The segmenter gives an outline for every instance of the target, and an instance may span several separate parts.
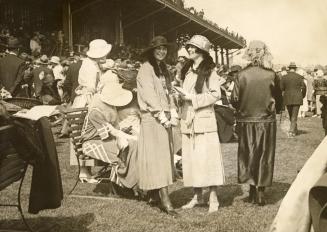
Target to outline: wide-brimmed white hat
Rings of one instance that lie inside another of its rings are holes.
[[[124,106],[128,104],[132,101],[133,97],[132,92],[128,90],[122,88],[121,84],[113,82],[106,84],[101,91],[100,96],[100,100],[105,103],[114,106]]]
[[[50,63],[59,64],[60,64],[60,58],[57,56],[52,56],[50,60]]]
[[[87,54],[88,57],[93,58],[101,58],[106,56],[111,51],[112,47],[112,45],[107,43],[105,40],[100,39],[96,39],[96,40],[91,41],[89,45],[89,49],[86,54]]]

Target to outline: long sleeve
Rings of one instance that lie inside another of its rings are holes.
[[[193,107],[195,110],[201,108],[209,106],[214,104],[220,99],[221,95],[220,85],[219,81],[219,77],[214,70],[208,80],[208,91],[198,94],[192,95],[192,103]]]
[[[99,81],[99,77],[96,76],[99,75],[100,75],[100,71],[92,61],[88,59],[85,59],[83,62],[81,67],[79,71],[78,82],[80,86],[84,87],[90,92],[95,93],[96,91],[97,85],[97,81]]]
[[[301,85],[301,90],[303,98],[305,98],[307,90],[306,84],[305,83],[303,78]]]
[[[17,86],[18,88],[20,84],[23,80],[24,74],[24,70],[25,72],[26,67],[25,63],[22,63],[19,67],[19,68],[16,75],[14,84],[13,85],[9,91],[12,94],[14,94],[15,90],[17,90]]]
[[[70,94],[72,90],[72,85],[73,85],[72,81],[73,77],[72,76],[72,72],[71,67],[69,67],[67,73],[67,75],[64,81],[63,85],[63,89],[65,92]]]
[[[137,91],[141,110],[146,110],[152,112],[156,112],[163,111],[163,108],[161,104],[160,97],[157,93],[155,89],[155,85],[152,74],[153,70],[152,70],[150,65],[144,64],[143,64],[138,73],[137,78]]]
[[[237,109],[239,108],[240,88],[239,77],[236,77],[234,83],[234,87],[231,94],[231,103],[234,108]]]
[[[277,113],[279,113],[282,109],[283,105],[283,101],[282,92],[280,88],[279,78],[276,75],[274,82],[274,88],[272,92],[273,96],[275,100],[275,108]]]
[[[281,91],[285,91],[284,78],[285,77],[281,77],[280,83],[279,84]]]

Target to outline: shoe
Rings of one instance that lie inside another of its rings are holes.
[[[156,190],[152,190],[148,191],[148,200],[147,204],[151,206],[152,207],[156,207],[160,205],[160,201],[159,190],[155,189]]]
[[[189,202],[181,207],[183,209],[191,209],[195,207],[196,206],[201,206],[205,205],[204,198],[203,200],[202,196],[200,200],[198,200],[196,194]]]
[[[259,206],[263,206],[266,205],[266,200],[264,194],[264,192],[265,188],[263,187],[258,187],[257,198],[257,203]]]
[[[248,200],[248,202],[254,204],[256,201],[257,196],[256,192],[257,194],[256,186],[252,185],[250,185],[249,195]]]
[[[209,214],[212,213],[217,212],[219,207],[219,203],[218,200],[213,200],[215,201],[209,201],[209,208],[208,212]]]
[[[177,212],[174,209],[171,204],[168,192],[168,187],[164,187],[159,190],[161,202],[161,206],[159,207],[162,211],[175,218],[179,216]]]
[[[219,207],[218,197],[217,196],[217,192],[210,192],[209,201],[209,208],[208,212],[209,214],[212,213],[217,212]]]
[[[92,176],[89,176],[85,174],[81,173],[79,177],[79,179],[81,182],[82,183],[90,183],[92,184],[99,183],[102,181],[99,179],[97,179]]]
[[[173,217],[175,218],[179,217],[179,215],[172,206],[165,206],[163,205],[159,208],[164,212],[168,214],[168,215]]]

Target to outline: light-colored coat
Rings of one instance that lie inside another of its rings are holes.
[[[185,101],[182,108],[181,124],[182,138],[182,143],[183,175],[184,186],[203,187],[223,185],[225,181],[223,162],[219,139],[217,131],[217,125],[214,110],[214,105],[221,96],[219,76],[213,71],[207,82],[204,84],[202,93],[197,94],[194,89],[198,75],[192,71],[189,71],[186,75],[183,85],[183,89],[187,92],[191,94],[191,101]]]
[[[194,89],[197,77],[197,74],[190,71],[186,74],[186,78],[183,84],[183,89],[191,94],[192,94],[192,101],[185,101],[182,108],[181,121],[181,130],[183,134],[215,132],[217,131],[217,126],[214,109],[214,105],[221,96],[220,86],[219,81],[219,77],[214,70],[205,85],[204,83],[202,94],[196,94],[195,89]]]
[[[141,112],[152,112],[169,111],[170,109],[167,96],[160,79],[156,75],[153,68],[149,62],[145,62],[139,70],[137,78],[138,97],[138,101],[140,108]]]

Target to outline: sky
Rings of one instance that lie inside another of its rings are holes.
[[[199,10],[203,9],[205,13],[205,17],[215,22],[221,27],[226,28],[242,35],[248,42],[252,40],[261,40],[265,42],[269,48],[274,58],[273,62],[276,64],[287,64],[293,61],[302,66],[313,65],[318,64],[327,65],[327,0],[185,0],[186,7],[192,6]],[[240,60],[241,54],[233,60],[235,61]]]

